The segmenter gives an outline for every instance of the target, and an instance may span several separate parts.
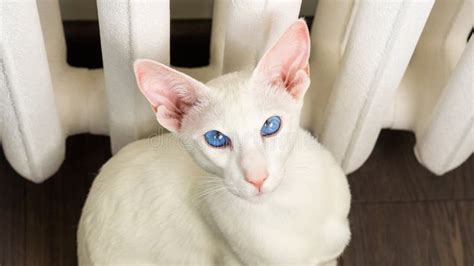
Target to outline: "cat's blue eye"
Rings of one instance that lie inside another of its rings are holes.
[[[261,129],[261,136],[270,136],[278,132],[280,128],[281,124],[281,120],[280,117],[276,116],[271,116],[273,117],[268,118],[265,122]]]
[[[217,148],[228,146],[230,144],[230,140],[227,136],[216,130],[212,130],[207,132],[204,134],[205,141],[210,145]]]

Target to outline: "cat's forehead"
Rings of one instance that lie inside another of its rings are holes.
[[[254,84],[252,81],[252,76],[251,72],[246,72],[236,72],[227,74],[210,81],[206,84],[212,91],[213,100],[219,102],[227,104],[228,108],[235,105],[235,107],[251,105],[251,106],[270,107],[281,103],[291,99],[287,93],[275,89],[267,88],[263,85],[259,84]]]
[[[232,125],[238,126],[242,126],[242,122],[251,114],[256,114],[259,110],[256,105],[253,94],[249,88],[249,79],[248,75],[239,73],[232,73],[220,77],[206,84],[210,89],[212,93],[211,94],[210,101],[203,115],[209,119],[220,124],[224,127],[228,127]]]
[[[284,116],[289,115],[296,110],[296,103],[288,93],[283,89],[267,88],[258,84],[252,84],[251,75],[248,73],[232,73],[220,77],[205,84],[210,90],[208,101],[198,109],[186,116],[184,124],[187,131],[191,134],[202,134],[210,130],[218,130],[232,138],[238,135],[244,135],[248,132],[255,133],[270,116]]]
[[[251,73],[245,72],[236,72],[232,73],[226,74],[207,82],[206,86],[210,88],[215,96],[224,98],[227,97],[239,96],[245,89],[249,85],[251,77]]]
[[[280,99],[274,95],[268,95],[270,91],[266,88],[258,87],[252,82],[251,73],[245,72],[236,72],[234,73],[226,74],[206,84],[212,91],[212,104],[216,107],[225,110],[225,113],[236,114],[241,114],[250,113],[261,110],[272,108],[276,105],[280,104]]]
[[[225,75],[211,81],[206,84],[212,92],[210,103],[206,109],[206,114],[202,114],[211,120],[218,121],[225,126],[234,126],[238,127],[247,126],[252,126],[253,122],[257,126],[261,126],[262,120],[266,116],[275,115],[290,111],[291,107],[291,97],[284,92],[270,88],[266,88],[252,83],[251,73],[243,72],[238,72]]]

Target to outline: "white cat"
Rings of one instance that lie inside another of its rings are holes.
[[[134,65],[138,86],[151,104],[160,124],[174,133],[135,142],[127,146],[103,166],[93,185],[83,211],[78,232],[79,265],[108,264],[183,265],[313,265],[336,264],[335,259],[340,255],[350,239],[350,232],[347,218],[350,205],[350,193],[345,175],[329,153],[308,133],[299,128],[299,117],[304,95],[310,83],[308,61],[310,50],[309,32],[304,20],[298,20],[288,29],[271,49],[265,53],[253,73],[240,72],[228,74],[211,81],[205,85],[164,65],[148,60],[138,60]]]

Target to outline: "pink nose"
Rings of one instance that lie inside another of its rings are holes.
[[[268,173],[266,171],[265,173],[260,175],[254,176],[246,175],[246,176],[245,180],[249,183],[251,184],[260,192],[264,182],[267,178],[268,177]]]

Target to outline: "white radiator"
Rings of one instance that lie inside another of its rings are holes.
[[[410,130],[416,134],[417,143],[414,149],[419,162],[436,174],[442,174],[458,166],[472,154],[474,149],[473,40],[467,42],[467,37],[473,26],[473,2],[469,0],[461,1],[343,1],[319,0],[312,27],[311,86],[307,95],[302,120],[303,126],[315,133],[323,144],[329,148],[347,172],[352,172],[362,165],[369,155],[382,128]],[[170,15],[169,0],[98,0],[99,19],[104,65],[104,70],[92,70],[69,67],[66,62],[66,50],[58,2],[54,0],[3,0],[0,4],[0,140],[7,158],[17,172],[33,182],[41,182],[53,174],[64,160],[66,136],[87,132],[110,135],[113,153],[134,140],[152,135],[158,131],[158,125],[145,99],[136,87],[131,64],[137,58],[149,58],[169,64]],[[214,6],[210,65],[206,67],[181,70],[205,82],[219,75],[252,66],[265,49],[298,17],[301,0],[216,0]]]

